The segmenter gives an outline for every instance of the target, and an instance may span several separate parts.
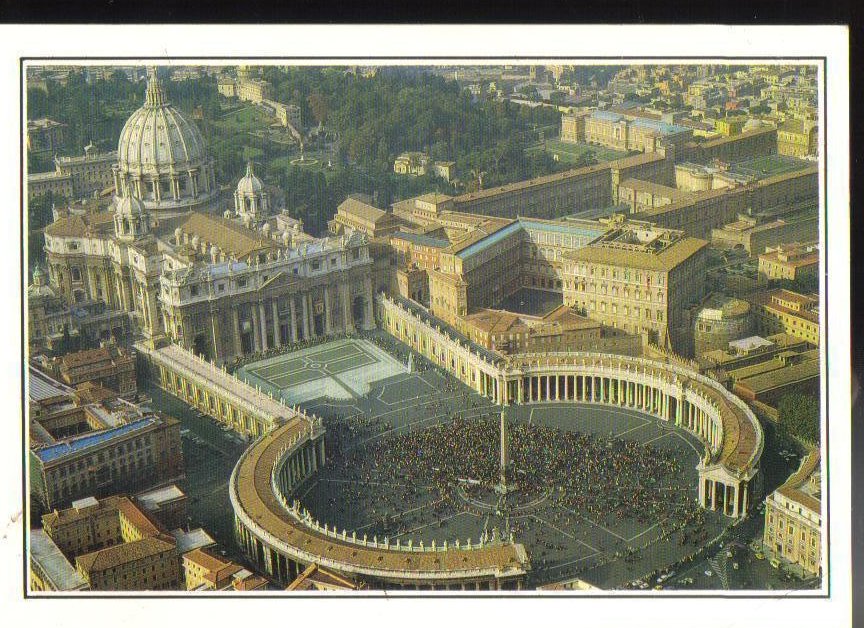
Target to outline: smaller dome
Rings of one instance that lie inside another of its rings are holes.
[[[223,217],[227,219],[231,219],[233,216],[233,212],[229,209],[230,210],[225,210],[224,214],[223,212]]]
[[[262,231],[265,236],[270,234],[271,230],[271,227],[269,223],[265,223],[262,228]]]
[[[259,178],[254,173],[253,162],[250,160],[247,165],[246,175],[238,181],[237,189],[237,193],[241,195],[255,195],[260,194],[263,189],[263,184]]]
[[[142,201],[130,195],[123,197],[119,197],[115,199],[115,212],[122,215],[133,216],[142,215],[145,211],[145,207]]]

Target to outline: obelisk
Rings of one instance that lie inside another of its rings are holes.
[[[500,471],[498,491],[501,493],[507,493],[507,468],[509,463],[508,442],[508,434],[505,413],[503,410],[500,414]]]

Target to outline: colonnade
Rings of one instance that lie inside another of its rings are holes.
[[[304,441],[288,455],[284,456],[275,469],[275,476],[278,487],[284,496],[291,495],[296,488],[326,463],[323,437],[317,439]]]
[[[699,497],[701,506],[735,517],[744,514],[756,488],[752,481],[757,476],[763,443],[762,427],[749,408],[717,382],[683,366],[627,356],[582,352],[527,354],[505,357],[471,343],[423,310],[408,303],[379,294],[378,302],[384,329],[443,368],[482,395],[503,406],[513,403],[570,402],[607,404],[627,408],[653,416],[688,430],[701,440],[706,449],[699,467]]]
[[[699,497],[700,504],[707,509],[722,512],[724,515],[737,518],[748,510],[751,498],[751,487],[749,482],[730,482],[721,477],[712,477],[713,473],[704,476],[700,474]]]
[[[622,371],[615,375],[553,373],[542,375],[525,375],[515,378],[505,378],[506,384],[499,387],[504,392],[494,399],[500,404],[569,401],[585,403],[598,403],[616,405],[633,409],[670,421],[693,432],[709,445],[712,451],[716,451],[722,445],[722,423],[714,413],[710,402],[681,384],[666,380],[651,381],[632,371]]]
[[[446,543],[441,547],[405,544],[383,542],[337,531],[310,519],[311,513],[301,508],[298,500],[292,498],[325,462],[324,431],[317,422],[309,432],[296,424],[286,423],[252,445],[241,457],[234,469],[229,484],[229,495],[235,515],[234,522],[236,537],[245,554],[265,573],[278,583],[289,584],[312,562],[350,576],[356,576],[374,588],[430,590],[489,590],[522,588],[527,557],[521,545],[495,543],[488,545],[468,543],[460,549],[458,540],[449,550]],[[443,558],[449,551],[462,552],[465,558],[456,569],[441,569]],[[328,553],[339,546],[340,552]]]
[[[296,410],[286,406],[280,401],[271,398],[218,367],[172,344],[159,348],[148,346],[148,342],[136,343],[136,351],[149,360],[153,374],[157,377],[159,387],[207,415],[228,426],[236,432],[248,438],[256,438],[271,430],[283,420],[296,414]]]

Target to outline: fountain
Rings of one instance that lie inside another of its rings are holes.
[[[305,157],[305,151],[304,142],[301,140],[299,140],[300,150],[300,157],[291,160],[289,164],[302,167],[316,165],[319,163],[318,160],[313,158],[308,160]]]

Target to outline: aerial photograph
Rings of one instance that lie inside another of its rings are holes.
[[[164,596],[361,596],[384,592],[416,596],[574,596],[821,595],[829,580],[825,417],[824,232],[822,72],[817,62],[605,60],[540,65],[522,62],[311,64],[240,58],[208,61],[45,59],[22,63],[24,357],[25,586],[27,596],[97,596],[118,591]]]

